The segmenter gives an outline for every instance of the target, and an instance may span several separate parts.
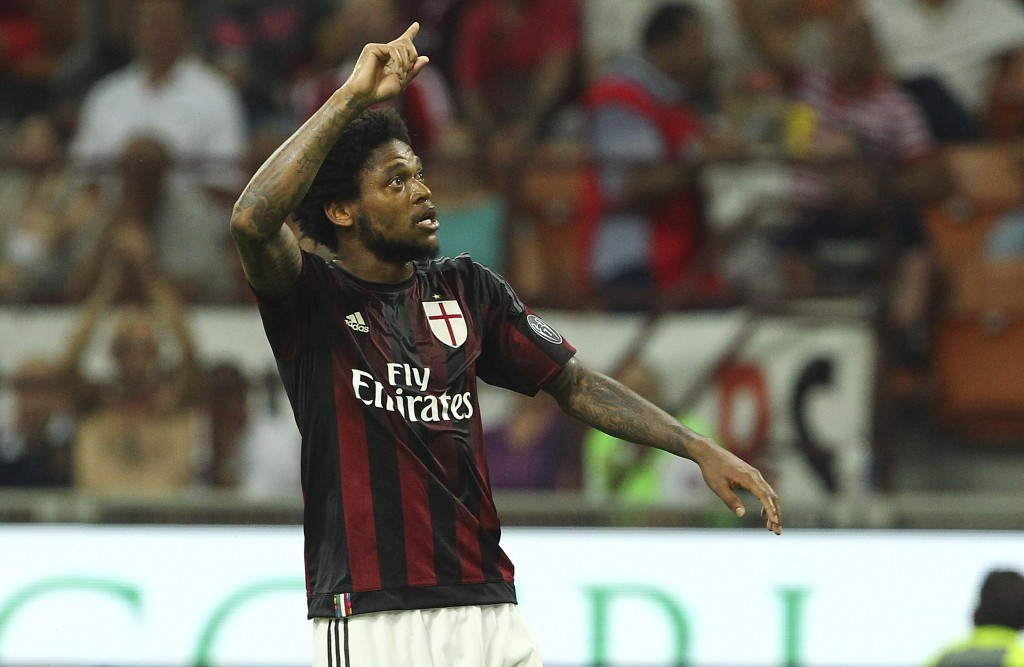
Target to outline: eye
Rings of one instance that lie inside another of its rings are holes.
[[[422,181],[423,180],[425,176],[424,172],[421,168],[419,171],[417,171],[415,175],[417,179]]]
[[[404,180],[401,176],[396,176],[389,181],[387,185],[398,187],[402,187],[404,184]]]

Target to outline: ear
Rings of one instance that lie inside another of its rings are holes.
[[[356,216],[356,205],[350,202],[331,201],[324,204],[324,212],[326,216],[331,222],[337,226],[345,228],[350,228],[355,224]]]

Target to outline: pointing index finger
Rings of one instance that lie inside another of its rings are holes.
[[[411,40],[415,38],[418,33],[421,25],[417,22],[413,22],[400,37],[395,41],[406,39]]]

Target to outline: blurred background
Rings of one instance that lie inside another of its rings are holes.
[[[1024,568],[1024,24],[1024,2],[1008,0],[4,0],[0,5],[0,661],[14,664],[261,664],[253,647],[222,652],[98,645],[94,654],[69,653],[34,634],[51,609],[26,592],[81,590],[88,608],[97,589],[145,610],[138,588],[118,588],[113,544],[154,544],[147,576],[220,534],[225,549],[248,530],[270,541],[251,548],[301,539],[298,436],[252,299],[227,232],[231,205],[262,161],[341,85],[365,42],[390,40],[415,19],[422,25],[416,44],[432,63],[394,104],[407,120],[440,213],[442,254],[467,253],[497,271],[595,367],[614,376],[762,470],[782,498],[790,548],[751,538],[758,512],[737,520],[707,490],[695,465],[608,438],[565,419],[545,394],[532,399],[481,388],[491,481],[512,546],[524,544],[524,606],[532,580],[587,593],[584,630],[552,635],[549,659],[566,664],[913,664],[967,628],[976,588],[987,568]],[[704,568],[725,587],[735,576],[720,551],[742,549],[735,567],[771,570],[744,588],[766,587],[774,638],[747,655],[719,637],[725,600],[667,564]],[[930,619],[923,634],[885,635],[885,618],[859,632],[880,638],[873,652],[854,654],[831,634],[848,621],[805,625],[806,618],[861,619],[909,595]],[[603,631],[618,595],[671,622],[641,656]],[[616,542],[596,549],[604,572],[567,587],[557,563],[588,539]],[[300,549],[285,547],[280,587],[301,599],[287,617],[303,626]],[[302,635],[293,654],[273,652],[268,664],[302,664],[309,641]],[[831,587],[834,603],[806,604],[808,591]],[[686,595],[696,595],[706,608],[686,610]],[[775,568],[806,564],[781,580]]]

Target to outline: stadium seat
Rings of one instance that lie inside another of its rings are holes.
[[[1024,185],[1018,151],[1009,143],[948,147],[942,155],[951,180],[950,195],[926,210],[926,224],[946,296],[934,330],[934,375],[937,413],[940,421],[981,443],[1009,443],[1024,430],[1024,355],[1019,354],[1024,344],[1024,259],[993,261],[985,256],[985,241],[996,219],[1021,204]]]

